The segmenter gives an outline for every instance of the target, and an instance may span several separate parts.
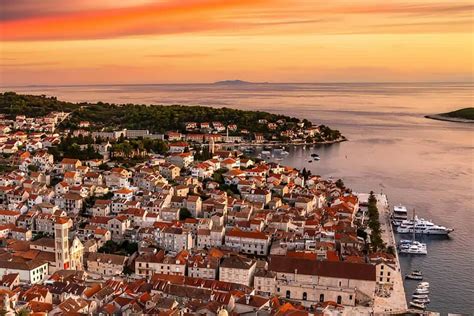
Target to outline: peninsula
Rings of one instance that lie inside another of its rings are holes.
[[[473,107],[469,107],[446,113],[434,115],[428,115],[424,116],[427,118],[438,120],[454,122],[467,123],[474,123],[474,109]]]
[[[201,106],[189,106],[177,105],[167,106],[161,105],[113,104],[100,102],[94,103],[74,103],[58,100],[54,97],[27,95],[22,95],[11,92],[0,93],[0,112],[11,118],[17,115],[24,115],[32,117],[44,116],[52,112],[70,112],[68,118],[59,127],[60,129],[81,130],[98,133],[105,138],[110,138],[120,130],[135,130],[138,137],[146,138],[149,134],[156,135],[152,137],[179,141],[184,140],[194,143],[212,143],[256,144],[311,144],[340,142],[347,139],[338,130],[334,130],[324,125],[315,125],[309,120],[259,111],[246,111],[227,108],[217,108]]]

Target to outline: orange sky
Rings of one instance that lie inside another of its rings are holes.
[[[118,83],[161,83],[206,82],[235,78],[252,81],[289,82],[354,81],[460,81],[472,80],[473,66],[473,6],[471,1],[443,0],[360,0],[356,1],[338,0],[327,1],[311,0],[106,0],[3,0],[0,5],[0,85]]]

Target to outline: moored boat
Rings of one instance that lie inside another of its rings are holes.
[[[425,243],[421,243],[417,241],[413,241],[410,243],[399,244],[399,252],[403,254],[413,254],[426,255],[427,253],[427,248]]]
[[[410,273],[405,275],[405,279],[416,280],[423,280],[423,276],[421,275],[413,274],[413,272]]]
[[[403,220],[396,229],[397,233],[404,234],[412,233],[430,235],[447,235],[453,231],[453,229],[442,226],[437,225],[429,221],[422,218],[415,216],[414,219],[408,220]]]
[[[413,293],[412,298],[417,299],[425,299],[429,298],[429,295],[427,294],[414,294]]]
[[[422,309],[422,310],[426,309],[426,305],[422,303],[418,303],[411,301],[409,304],[410,306],[418,309]]]
[[[429,289],[427,289],[417,288],[414,293],[415,294],[424,294],[428,295],[430,293]]]
[[[412,302],[413,301],[415,303],[424,304],[428,304],[430,303],[430,299],[429,298],[425,299],[419,299],[413,298]]]
[[[408,216],[408,212],[406,207],[402,205],[398,205],[393,207],[392,216],[392,222],[394,226],[399,226],[402,221],[407,220]]]

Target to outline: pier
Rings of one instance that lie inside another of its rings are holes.
[[[374,303],[374,314],[379,315],[396,314],[404,312],[408,310],[402,275],[398,253],[396,250],[397,246],[392,225],[390,219],[390,207],[386,195],[382,194],[376,194],[377,202],[377,206],[379,213],[379,217],[381,228],[381,236],[388,248],[391,245],[395,250],[395,255],[396,275],[394,275],[394,280],[393,289],[391,292],[389,297],[382,297],[376,296]]]

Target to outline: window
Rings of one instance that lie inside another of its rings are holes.
[[[349,301],[350,299],[352,302],[353,296],[351,294],[349,297]]]
[[[291,293],[288,289],[286,292],[286,298],[289,299],[291,298]]]
[[[303,292],[303,297],[302,298],[303,300],[307,300],[307,293],[305,292]]]
[[[381,276],[380,278],[380,282],[382,282],[383,278]]]
[[[384,268],[384,265],[381,265],[381,270],[385,269]]]
[[[383,276],[383,271],[382,272],[381,270],[380,275]]]
[[[320,302],[324,302],[324,294],[320,294],[320,299],[319,300]]]
[[[342,297],[339,295],[337,298],[337,304],[341,304],[342,302]]]
[[[390,276],[390,272],[389,273],[388,271],[387,276]]]

